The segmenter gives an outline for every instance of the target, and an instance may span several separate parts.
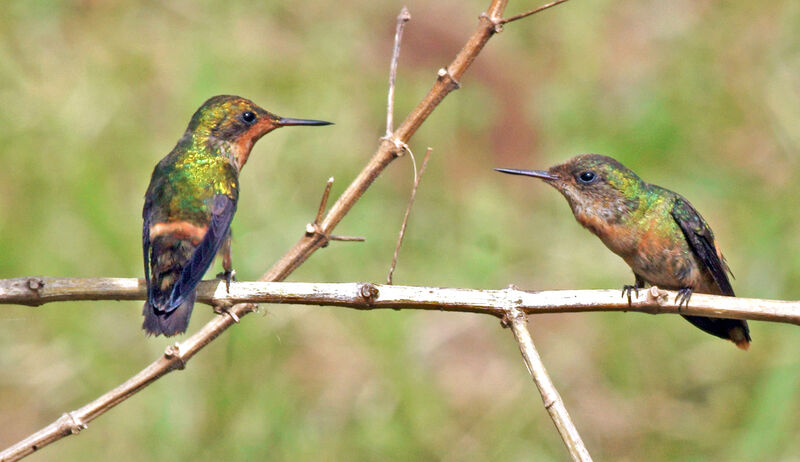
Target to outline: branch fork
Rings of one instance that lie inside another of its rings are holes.
[[[319,205],[318,211],[313,222],[306,224],[305,236],[310,237],[317,236],[321,238],[322,242],[321,247],[327,247],[330,241],[362,242],[366,241],[364,237],[345,236],[333,235],[325,232],[321,225],[334,180],[331,176],[328,180]],[[234,319],[238,323],[238,319]]]

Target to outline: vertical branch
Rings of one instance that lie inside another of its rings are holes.
[[[401,42],[405,25],[411,18],[408,8],[404,6],[398,16],[397,21],[393,52],[390,67],[387,109],[386,137],[391,137],[394,129],[393,117],[395,85]]]
[[[558,392],[550,378],[542,361],[535,347],[527,326],[527,316],[517,308],[513,308],[505,319],[510,326],[519,345],[522,356],[532,378],[540,392],[545,409],[547,410],[571,456],[574,461],[592,461],[591,457],[569,415]]]

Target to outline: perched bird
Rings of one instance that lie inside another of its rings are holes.
[[[646,283],[679,292],[676,303],[687,305],[693,292],[731,296],[735,296],[727,275],[730,271],[716,243],[711,229],[702,217],[684,197],[667,189],[644,182],[632,171],[613,158],[595,154],[587,154],[577,156],[546,171],[532,170],[495,169],[500,172],[535,177],[541,179],[561,192],[567,200],[577,221],[600,238],[609,249],[624,259],[634,272],[635,284],[623,286],[623,296],[639,289]],[[747,349],[751,340],[747,323],[742,320],[688,316],[683,317],[705,332],[733,342],[740,348]]]
[[[186,131],[172,151],[155,166],[145,197],[143,213],[143,248],[147,298],[143,311],[144,319],[143,328],[148,335],[172,336],[186,331],[195,299],[195,288],[219,251],[223,255],[224,278],[228,286],[232,275],[230,247],[230,225],[236,209],[239,190],[238,178],[255,142],[265,134],[279,127],[297,125],[319,126],[331,124],[323,121],[283,118],[266,111],[249,100],[236,96],[220,95],[208,99],[193,115]]]

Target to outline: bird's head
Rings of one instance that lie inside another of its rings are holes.
[[[627,214],[638,208],[640,196],[645,186],[641,179],[632,171],[611,157],[595,154],[584,154],[573,157],[566,162],[552,167],[545,171],[535,170],[495,169],[503,173],[529,176],[541,179],[561,192],[569,203],[576,218],[585,226],[590,227],[588,223],[600,221],[608,223],[617,223]]]
[[[205,137],[214,142],[226,144],[238,169],[242,167],[246,161],[255,142],[270,131],[283,126],[315,126],[330,125],[330,122],[316,120],[296,119],[281,117],[265,110],[248,99],[237,96],[227,95],[219,95],[209,99],[196,111],[191,120],[187,131]]]

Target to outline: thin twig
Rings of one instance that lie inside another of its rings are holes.
[[[540,12],[562,3],[566,2],[568,0],[557,0],[539,7],[517,15],[507,18],[502,19],[498,21],[498,25],[501,25],[509,23],[529,16]]]
[[[540,393],[545,408],[549,414],[570,454],[574,461],[590,462],[592,459],[570,417],[561,397],[551,379],[536,349],[527,326],[527,316],[521,311],[513,308],[505,319],[510,326],[517,341],[524,361],[530,374]]]
[[[318,249],[327,244],[331,232],[351,209],[380,174],[398,155],[403,145],[397,143],[407,143],[421,125],[448,94],[459,87],[459,80],[482,50],[491,37],[497,32],[496,21],[500,20],[509,0],[491,0],[489,7],[480,17],[478,27],[446,69],[440,69],[433,87],[391,136],[396,142],[381,142],[372,158],[334,204],[320,224],[320,233],[304,234],[294,246],[259,279],[263,281],[281,281],[302,264]],[[87,424],[165,374],[185,364],[183,356],[165,356],[158,359],[123,384],[81,409],[86,411],[86,417],[79,416],[83,425]],[[0,462],[7,462],[20,459],[72,433],[62,433],[56,423],[52,424],[0,453]],[[188,359],[223,332],[234,323],[232,316],[218,316],[176,348],[183,352],[187,346],[192,348]],[[257,306],[250,304],[237,304],[227,310],[240,318],[255,310]]]
[[[327,204],[334,181],[334,177],[330,177],[327,182],[326,186],[321,199],[317,214],[314,221],[315,224],[319,224],[323,217]]]
[[[630,306],[626,297],[622,297],[619,290],[564,290],[529,292],[516,289],[488,290],[387,285],[367,283],[232,282],[228,293],[223,282],[215,279],[201,282],[197,290],[197,301],[211,305],[225,305],[247,303],[268,303],[339,306],[360,309],[414,309],[480,313],[503,317],[511,306],[528,314],[615,311],[628,311],[655,314],[664,313],[777,322],[800,325],[800,301],[786,301],[693,294],[690,305],[678,307],[673,301],[678,293],[652,287],[633,296]],[[24,278],[0,279],[0,303],[37,306],[58,301],[115,300],[145,300],[146,288],[143,279],[127,278]],[[364,302],[361,292],[366,286],[373,295],[369,304]],[[29,288],[33,279],[36,290]]]
[[[334,181],[334,177],[330,177],[328,180],[320,202],[316,217],[312,223],[307,224],[306,229],[306,234],[311,235],[318,234],[324,237],[325,241],[324,247],[328,241],[364,242],[366,240],[364,237],[332,235],[327,235],[321,230],[320,223],[323,217],[327,204],[331,190]]]
[[[389,139],[392,135],[394,130],[393,123],[394,99],[396,76],[402,37],[405,25],[411,18],[410,13],[407,7],[404,5],[397,17],[396,34],[395,32],[393,52],[390,67],[387,109],[386,136]]]
[[[410,212],[413,205],[418,187],[432,152],[432,148],[428,146],[422,165],[417,173],[415,161],[413,164],[414,166],[414,182],[407,206],[401,226],[391,265],[387,277],[387,284],[391,285],[393,275],[396,265],[400,248],[402,244]]]

